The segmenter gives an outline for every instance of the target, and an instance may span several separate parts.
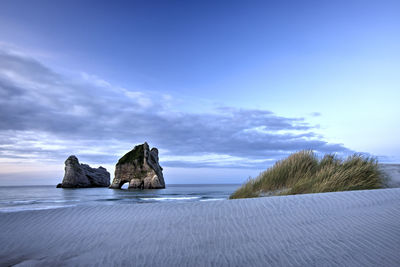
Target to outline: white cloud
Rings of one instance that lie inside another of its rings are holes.
[[[315,133],[316,127],[308,123],[302,118],[292,118],[280,117],[268,110],[242,109],[230,107],[223,107],[205,112],[193,113],[179,111],[178,106],[172,104],[174,100],[170,95],[138,90],[129,90],[112,84],[94,75],[82,72],[79,79],[73,79],[57,73],[32,58],[0,50],[0,159],[8,160],[15,163],[36,161],[49,162],[63,162],[65,158],[71,154],[76,154],[82,161],[90,163],[111,164],[136,144],[146,141],[160,148],[161,162],[167,166],[188,167],[248,167],[263,166],[292,152],[302,149],[313,149],[324,152],[349,152],[346,148],[339,144],[329,144],[320,136]]]

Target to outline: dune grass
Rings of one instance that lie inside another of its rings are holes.
[[[383,176],[378,167],[378,163],[376,159],[357,154],[350,156],[346,159],[342,159],[333,154],[328,154],[321,158],[311,151],[306,150],[295,153],[284,159],[279,161],[273,166],[265,171],[255,178],[251,178],[229,197],[231,199],[259,197],[269,195],[287,195],[311,193],[328,192],[353,190],[374,189],[383,187]]]

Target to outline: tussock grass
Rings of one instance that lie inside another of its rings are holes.
[[[383,187],[383,176],[378,168],[378,164],[376,159],[357,154],[350,156],[346,159],[342,159],[333,154],[328,154],[321,158],[311,151],[306,150],[295,153],[284,159],[279,161],[273,166],[262,173],[257,177],[249,180],[230,196],[230,199],[243,198],[249,198],[270,195],[288,195],[310,193],[328,192],[354,190],[374,189]]]

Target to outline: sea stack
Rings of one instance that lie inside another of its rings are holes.
[[[56,188],[79,188],[102,187],[106,187],[110,186],[110,173],[104,168],[100,166],[99,168],[92,168],[86,164],[80,164],[78,159],[75,155],[70,155],[65,162],[65,174],[62,183],[58,184]]]
[[[149,145],[145,142],[144,144],[138,145],[119,159],[115,169],[115,176],[110,188],[116,189],[120,189],[124,183],[129,182],[129,189],[160,189],[165,188],[165,184],[162,171],[163,169],[159,164],[158,149],[153,147],[150,151]]]

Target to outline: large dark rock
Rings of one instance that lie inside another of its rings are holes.
[[[80,164],[77,157],[72,155],[73,156],[69,156],[65,162],[65,174],[62,183],[58,184],[56,188],[78,188],[101,187],[108,187],[110,184],[110,173],[106,169],[102,167],[96,168],[92,168],[86,164]]]
[[[138,145],[132,150],[123,156],[116,165],[114,179],[110,188],[116,189],[120,189],[124,183],[129,182],[129,188],[144,189],[156,189],[165,188],[165,184],[162,171],[162,168],[159,164],[158,149],[156,148],[149,149],[149,145],[145,142],[144,144]]]

